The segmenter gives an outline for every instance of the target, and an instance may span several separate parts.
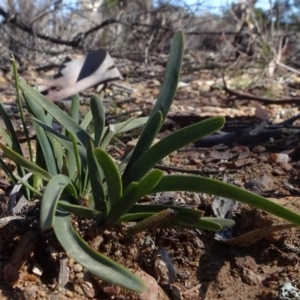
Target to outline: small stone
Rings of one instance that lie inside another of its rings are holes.
[[[273,187],[273,179],[270,175],[266,174],[259,178],[255,178],[246,182],[244,186],[247,189],[254,192],[259,192],[272,189]]]
[[[262,278],[261,276],[256,274],[252,271],[250,269],[244,268],[242,272],[241,278],[242,277],[244,281],[250,285],[256,285],[261,283],[262,282]]]
[[[73,269],[76,273],[82,272],[83,271],[83,267],[79,264],[74,264]]]
[[[46,299],[47,293],[43,290],[37,290],[38,295],[41,297],[45,297]]]
[[[67,290],[66,289],[65,296],[66,296],[70,298],[73,298],[74,296],[74,295],[71,291]]]
[[[183,300],[183,298],[181,290],[177,285],[173,284],[169,285],[171,286],[172,299],[177,300]]]
[[[4,267],[3,272],[3,277],[5,282],[10,284],[12,285],[16,284],[19,279],[19,272],[17,268],[15,268],[15,266],[11,263],[9,263]]]
[[[273,155],[272,153],[268,159],[268,161],[270,164],[279,163],[287,164],[289,160],[289,158],[288,154],[282,153],[273,153]]]
[[[82,279],[84,276],[84,274],[80,272],[81,273],[77,273],[75,276],[75,279]]]
[[[299,299],[300,297],[300,293],[299,289],[297,289],[296,285],[292,282],[284,282],[279,288],[279,293],[278,298],[281,300],[286,300]]]
[[[41,266],[37,263],[36,262],[33,264],[33,268],[32,270],[33,274],[38,275],[36,276],[41,276],[43,272],[43,270]]]
[[[246,257],[235,257],[234,260],[237,267],[241,269],[245,269],[243,268],[249,269],[255,272],[257,269],[257,265],[253,257],[249,256],[244,256]]]
[[[256,146],[252,149],[253,153],[261,153],[266,151],[266,148],[262,146],[258,145],[259,146]]]
[[[73,266],[74,262],[75,262],[73,258],[70,258],[68,261],[68,266],[71,267]]]
[[[84,294],[83,290],[78,284],[74,284],[73,288],[74,292],[80,295],[83,295]]]
[[[145,272],[141,270],[139,270],[134,273],[138,276],[145,282],[147,283],[147,289],[143,293],[139,294],[137,298],[135,299],[142,300],[168,300],[169,298],[158,284],[156,280],[151,276]]]

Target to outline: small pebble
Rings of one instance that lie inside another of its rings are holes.
[[[279,293],[278,298],[281,300],[293,300],[300,299],[300,292],[299,290],[293,282],[284,282],[279,288]]]
[[[74,296],[73,292],[72,292],[68,290],[66,290],[65,296],[70,297],[68,298],[73,298]]]
[[[288,154],[280,153],[273,153],[273,155],[272,153],[268,159],[268,162],[272,164],[277,163],[287,164],[289,160],[289,158]]]
[[[68,266],[71,267],[73,266],[74,262],[75,262],[73,258],[70,258],[68,261]]]
[[[76,273],[81,272],[83,271],[83,267],[79,264],[74,264],[73,269]]]
[[[84,274],[82,273],[78,273],[75,275],[75,279],[82,279],[84,276]]]
[[[41,276],[43,272],[43,270],[41,266],[37,263],[36,262],[33,264],[33,268],[32,270],[33,274],[38,275],[36,276]]]

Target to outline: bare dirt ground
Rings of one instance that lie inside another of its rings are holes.
[[[40,232],[38,222],[39,201],[32,201],[26,209],[30,212],[26,220],[16,220],[0,229],[0,299],[195,299],[279,299],[279,286],[285,282],[292,282],[300,287],[299,276],[300,231],[297,227],[267,235],[250,246],[244,247],[225,245],[215,240],[213,232],[170,229],[148,231],[130,238],[123,238],[122,228],[96,228],[82,220],[74,220],[83,237],[95,248],[136,272],[145,272],[154,278],[154,283],[147,277],[151,293],[143,296],[134,295],[95,279],[63,252],[52,232]],[[299,130],[297,120],[287,125],[281,123],[298,114],[297,99],[300,95],[295,76],[284,77],[284,85],[276,79],[269,79],[248,73],[232,75],[226,78],[228,89],[269,99],[273,101],[254,101],[242,96],[229,97],[229,91],[225,92],[220,72],[198,71],[188,72],[184,67],[181,81],[167,121],[160,135],[164,136],[174,130],[209,117],[223,115],[226,119],[225,132],[233,133],[234,137],[226,143],[216,143],[211,140],[189,146],[169,156],[158,167],[169,173],[194,173],[222,180],[226,177],[229,182],[267,197],[300,213],[299,156]],[[132,80],[129,73],[128,81],[122,84],[133,90],[128,91],[110,84],[106,90],[105,103],[109,123],[132,116],[148,114],[159,92],[161,76],[164,68],[158,65],[154,69],[134,70],[136,80]],[[283,222],[255,209],[242,205],[235,212],[234,236],[240,236],[255,229]],[[169,201],[179,205],[192,206],[205,211],[206,216],[213,216],[211,205],[213,197],[209,195],[200,195],[185,193],[176,193],[167,195],[154,195],[142,202]],[[18,125],[18,118],[14,113],[14,98],[11,82],[2,86],[0,94]],[[176,274],[171,280],[159,272],[159,256],[166,254],[171,259]],[[129,136],[120,138],[109,150],[115,158],[121,159],[126,150],[126,144],[133,139]],[[7,198],[12,188],[3,174],[0,183],[2,215],[5,216]],[[256,133],[243,137],[243,132],[249,128],[256,128]],[[285,153],[288,160],[278,162],[278,154]],[[271,132],[263,133],[273,124],[280,124]],[[285,103],[276,104],[276,99],[293,99]],[[256,127],[266,120],[262,128]],[[86,111],[84,102],[81,110]],[[33,80],[27,73],[27,80]],[[159,285],[163,290],[159,294]]]

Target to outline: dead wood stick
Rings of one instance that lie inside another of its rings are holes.
[[[215,170],[203,170],[191,169],[181,168],[169,166],[161,165],[162,164],[157,164],[156,163],[155,168],[166,171],[171,171],[183,173],[194,174],[202,175],[217,174],[224,172],[229,173],[236,173],[237,171],[237,169],[233,169]],[[196,150],[198,149],[193,149]]]
[[[278,99],[271,99],[263,97],[256,96],[251,94],[241,93],[228,88],[225,80],[223,75],[222,74],[223,83],[224,85],[223,90],[229,94],[229,98],[225,99],[226,100],[231,100],[229,101],[236,100],[253,100],[261,102],[265,104],[285,104],[296,103],[300,101],[300,98],[296,98]],[[233,95],[236,98],[232,98]]]

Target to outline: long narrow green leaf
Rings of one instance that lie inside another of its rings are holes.
[[[153,170],[147,174],[139,183],[133,186],[132,184],[128,187],[130,191],[124,193],[118,202],[112,208],[107,218],[109,220],[116,220],[120,217],[126,213],[132,208],[134,204],[149,193],[159,182],[163,176],[163,172],[160,170]],[[168,207],[164,208],[167,209]]]
[[[27,180],[22,180],[24,179],[20,177],[16,174],[15,176],[18,182],[19,181],[21,184],[22,182],[22,185],[31,191],[37,196],[41,197],[42,195],[42,193],[34,187],[33,186],[29,184]]]
[[[1,168],[6,174],[12,182],[14,184],[18,183],[17,182],[17,180],[15,174],[13,174],[12,170],[9,168],[7,163],[5,163],[5,162],[0,156],[0,166]]]
[[[43,153],[44,159],[47,167],[47,171],[52,175],[57,175],[57,166],[55,157],[53,149],[43,128],[40,127],[38,123],[33,120],[36,133],[38,142],[40,146]],[[57,151],[56,154],[58,154]]]
[[[142,213],[147,212],[156,213],[168,208],[177,211],[180,215],[192,217],[199,218],[203,216],[204,212],[200,210],[187,208],[178,206],[168,205],[154,205],[156,204],[142,205],[136,204],[127,212],[130,213]]]
[[[19,81],[17,71],[17,65],[15,60],[13,56],[12,55],[12,60],[11,58],[13,69],[13,75],[15,83],[16,97],[17,101],[18,109],[20,116],[21,122],[23,127],[23,131],[25,135],[26,139],[26,142],[28,150],[30,160],[33,161],[33,150],[31,146],[31,142],[29,136],[29,134],[25,120],[24,112],[20,95],[19,86]]]
[[[171,153],[193,142],[218,130],[223,127],[224,123],[224,117],[214,117],[198,123],[188,126],[177,131],[164,138],[158,142],[145,152],[136,162],[130,169],[126,175],[123,179],[123,184],[125,188],[131,181],[138,181],[157,163],[165,157]]]
[[[106,281],[136,292],[141,292],[145,290],[145,285],[141,280],[141,279],[122,266],[93,249],[77,234],[71,224],[69,213],[65,212],[57,212],[54,224],[54,229],[56,236],[60,243],[67,253],[79,263],[93,274]]]
[[[12,141],[10,135],[6,133],[4,129],[1,126],[0,129],[0,135],[1,137],[6,143],[11,149],[12,147]]]
[[[80,158],[78,155],[78,150],[77,143],[75,137],[72,133],[67,131],[63,133],[71,139],[73,145],[74,153],[68,150],[66,152],[66,156],[64,165],[68,174],[70,178],[75,178],[76,170],[78,170],[78,174],[79,178],[81,176],[80,171],[81,173],[80,162]],[[72,100],[71,105],[69,111],[69,116],[77,123],[79,123],[80,115],[80,99],[78,94],[76,94],[72,96]],[[80,184],[79,191],[82,191],[82,187]],[[81,183],[81,180],[79,180],[79,183]]]
[[[33,118],[33,120],[37,123],[52,137],[53,137],[59,141],[63,147],[64,147],[74,155],[76,155],[76,152],[74,148],[74,145],[71,139],[64,135],[63,135],[56,131],[51,127],[43,123],[38,120]],[[78,151],[80,155],[81,160],[81,164],[85,167],[87,163],[87,160],[85,147],[81,146],[82,145],[77,144]]]
[[[143,130],[133,151],[128,162],[122,177],[126,179],[126,175],[139,158],[149,149],[161,127],[162,123],[162,115],[161,111],[157,111],[157,112],[151,115]]]
[[[107,127],[104,128],[103,131],[101,139],[100,147],[105,150],[114,136],[122,131],[127,125],[131,124],[134,120],[134,118],[131,118],[121,123],[115,124],[111,124]]]
[[[46,230],[52,228],[54,222],[56,209],[59,200],[65,188],[66,188],[70,191],[72,196],[76,199],[78,198],[77,192],[71,180],[65,175],[60,174],[55,176],[50,180],[45,188],[42,199],[41,203],[40,216],[40,223],[43,230]]]
[[[85,131],[90,124],[93,118],[92,113],[93,112],[89,111],[84,118],[80,125]]]
[[[182,61],[183,58],[184,42],[183,34],[181,30],[178,30],[175,34],[172,40],[170,53],[167,65],[165,77],[157,100],[152,111],[151,115],[155,114],[157,111],[161,111],[163,116],[163,120],[165,119],[174,98],[176,92],[180,74]]]
[[[19,141],[14,128],[11,121],[9,116],[6,111],[2,102],[0,102],[0,113],[2,117],[7,130],[11,138],[11,142],[12,146],[11,145],[12,150],[13,150],[19,154],[21,154],[23,155]]]
[[[29,160],[15,152],[9,148],[0,143],[0,147],[6,157],[10,158],[15,163],[20,166],[28,170],[34,174],[37,175],[43,179],[47,181],[49,181],[52,177],[52,175],[50,174],[45,170],[41,168],[34,163],[33,163]]]
[[[201,176],[185,175],[166,175],[161,180],[154,188],[151,192],[152,193],[171,191],[187,191],[201,193],[205,193],[223,197],[238,201],[268,212],[285,220],[300,226],[300,215],[288,209],[265,198],[250,192],[223,182]]]
[[[65,163],[65,152],[66,152],[64,148],[60,142],[52,136],[50,135],[45,131],[45,133],[49,140],[51,144],[53,154],[56,161],[57,168],[58,172],[63,172],[63,168]]]
[[[100,222],[102,222],[103,218],[103,213],[99,211],[78,205],[72,204],[66,201],[60,200],[62,201],[58,201],[58,209],[63,209],[72,213],[76,215],[77,216],[87,219],[94,220]]]
[[[76,94],[72,96],[72,98],[71,105],[69,111],[69,115],[78,125],[79,121],[80,115],[80,109],[79,111],[80,105],[80,99],[78,94]]]
[[[70,138],[73,146],[73,152],[69,151],[67,151],[67,157],[69,170],[68,171],[70,179],[75,177],[76,169],[77,171],[78,177],[81,178],[82,174],[81,175],[82,170],[81,165],[81,160],[78,147],[79,146],[76,141],[74,136],[71,132],[67,132],[67,134]],[[82,191],[82,187],[80,182],[79,186],[80,186],[79,190],[80,192]]]
[[[220,224],[223,227],[231,227],[235,225],[235,221],[231,219],[222,218],[206,217],[202,217],[201,220],[210,221]]]
[[[175,227],[177,226],[183,228],[192,229],[196,229],[196,228],[200,229],[204,229],[214,231],[218,231],[222,230],[223,227],[217,221],[207,220],[206,220],[202,218],[198,219],[197,218],[182,216],[178,215],[166,223],[162,224],[163,226],[168,227]]]
[[[39,93],[39,92],[28,86],[23,78],[19,78],[19,84],[22,91],[25,99],[30,98],[37,102],[40,105],[60,123],[64,128],[73,133],[79,143],[86,147],[87,143],[91,138],[89,134],[77,123],[67,114],[57,107],[54,103],[50,101],[44,96]]]
[[[116,134],[118,134],[130,131],[139,127],[141,127],[145,125],[149,118],[150,117],[141,117],[139,118],[131,118],[123,122],[122,122],[115,124],[114,125],[115,130]]]
[[[169,208],[166,209],[158,213],[154,214],[130,227],[126,230],[126,235],[132,235],[136,234],[145,230],[153,229],[161,226],[167,222],[171,220],[176,216],[177,212]]]
[[[98,163],[102,169],[104,173],[107,186],[108,202],[108,211],[118,203],[121,197],[122,193],[122,184],[120,176],[118,169],[116,165],[112,159],[104,150],[100,148],[96,148],[93,152],[96,159]]]
[[[96,158],[93,153],[94,149],[92,142],[90,141],[87,147],[87,156],[88,170],[88,174],[91,186],[93,196],[94,204],[96,210],[101,211],[106,215],[108,209],[102,181],[101,171],[97,162]]]
[[[44,123],[50,126],[53,120],[53,119],[51,115],[46,113],[46,111],[42,108],[40,104],[36,102],[33,98],[29,97],[23,97],[25,101],[29,112],[31,117],[34,117]],[[23,93],[22,87],[21,90]],[[21,81],[23,80],[21,79],[20,79]]]
[[[6,137],[7,141],[6,141],[11,149],[21,155],[23,155],[22,149],[17,136],[14,128],[11,121],[9,116],[6,111],[2,102],[0,102],[0,113],[2,117],[6,128],[10,137],[11,137],[11,141],[4,135],[4,139]],[[17,164],[16,166],[19,174],[21,178],[22,177],[25,175],[25,171],[22,167]]]
[[[102,135],[105,123],[105,113],[104,108],[102,103],[103,95],[102,93],[102,99],[101,99],[95,95],[93,95],[90,101],[90,106],[93,117],[94,127],[95,136],[94,139],[94,147],[98,147],[100,146],[100,142]]]
[[[141,220],[145,219],[155,214],[154,212],[143,212],[139,213],[128,213],[119,218],[118,220],[114,222],[115,225],[122,224],[120,223],[127,222],[137,222]]]
[[[105,150],[111,141],[115,134],[115,132],[114,125],[109,125],[109,126],[104,128],[102,137],[101,141],[100,146],[103,150]]]

